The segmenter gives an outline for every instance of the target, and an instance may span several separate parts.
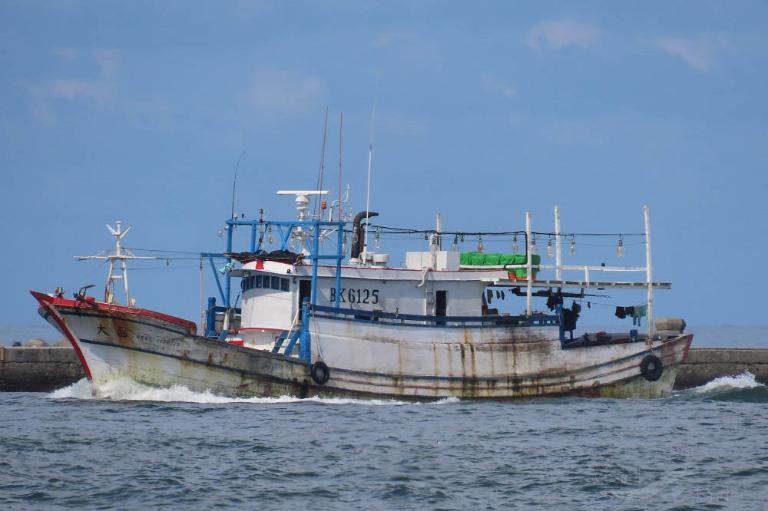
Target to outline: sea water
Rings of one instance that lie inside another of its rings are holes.
[[[747,372],[657,400],[628,400],[565,398],[499,402],[449,400],[427,403],[380,400],[275,398],[231,399],[178,387],[155,390],[125,379],[94,391],[86,380],[52,393],[0,393],[0,509],[349,509],[719,509],[768,510],[768,389]]]

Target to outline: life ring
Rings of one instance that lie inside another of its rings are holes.
[[[324,385],[329,380],[330,376],[330,372],[328,367],[323,361],[318,361],[311,365],[311,376],[314,382],[320,385]]]
[[[648,381],[653,382],[658,380],[661,376],[663,372],[663,365],[659,357],[652,354],[649,354],[644,357],[640,365],[640,371],[642,376]]]

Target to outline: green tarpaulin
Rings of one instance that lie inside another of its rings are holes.
[[[462,252],[460,255],[460,264],[470,266],[490,266],[519,265],[526,264],[526,258],[525,254],[484,253],[478,252]],[[537,270],[541,259],[540,255],[532,255],[532,264]],[[522,271],[524,277],[525,269],[518,269],[514,271]]]

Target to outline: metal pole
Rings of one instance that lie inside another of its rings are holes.
[[[250,251],[255,253],[256,249],[257,229],[257,224],[253,223],[251,224],[250,243]]]
[[[527,316],[532,316],[532,284],[533,280],[532,267],[532,248],[533,246],[532,241],[531,212],[526,212],[525,220],[526,226],[526,266],[527,283],[526,296],[526,312]]]
[[[109,266],[107,283],[105,289],[105,302],[111,304],[114,300],[114,278],[113,280],[114,263],[112,259],[109,259]]]
[[[653,277],[651,251],[651,236],[650,215],[648,206],[646,204],[643,208],[645,230],[646,248],[646,272],[647,294],[647,312],[648,334],[649,341],[653,338],[654,328],[653,301]]]
[[[122,273],[122,277],[124,285],[125,299],[125,305],[132,306],[131,301],[129,290],[128,276],[127,265],[125,260],[121,260]]]
[[[313,225],[314,229],[312,241],[311,255],[310,259],[312,262],[311,293],[311,306],[316,306],[317,289],[317,280],[319,260],[319,241],[320,231],[319,233],[320,226],[318,221],[315,221]]]
[[[338,309],[340,306],[341,276],[341,265],[343,256],[342,252],[343,244],[343,239],[344,223],[339,220],[337,238],[336,278],[335,281],[335,299],[334,306]],[[338,207],[341,208],[341,202]]]
[[[198,332],[204,333],[204,323],[205,319],[203,306],[204,288],[204,279],[203,256],[200,257],[199,268],[200,273],[199,278],[199,328]]]
[[[229,271],[226,271],[225,278],[225,307],[229,308],[231,300],[230,299],[231,290],[230,287],[231,283],[230,282],[231,279]],[[232,245],[234,225],[234,220],[228,220],[227,223],[228,228],[227,231],[227,253],[232,253]],[[227,258],[227,264],[233,259]]]
[[[555,264],[556,276],[556,280],[562,280],[561,269],[562,260],[561,257],[561,250],[560,221],[560,213],[559,206],[556,205],[554,208],[555,216],[555,229],[556,251],[556,259]]]
[[[209,256],[208,259],[214,278],[216,284],[218,289],[220,298],[222,299],[222,303],[226,302],[224,292],[222,288],[218,275],[219,275],[215,266],[213,258]]]
[[[363,242],[363,264],[367,256],[368,248],[367,240],[369,229],[370,217],[369,219],[370,207],[371,184],[372,162],[373,138],[373,132],[375,113],[375,103],[371,114],[369,135],[370,135],[369,145],[368,164],[367,186],[366,203],[366,215],[365,236]]]

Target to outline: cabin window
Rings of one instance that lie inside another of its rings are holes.
[[[263,275],[254,275],[256,276],[243,277],[240,285],[243,292],[253,288],[258,288],[271,289],[281,291],[290,291],[290,279],[276,276]]]

